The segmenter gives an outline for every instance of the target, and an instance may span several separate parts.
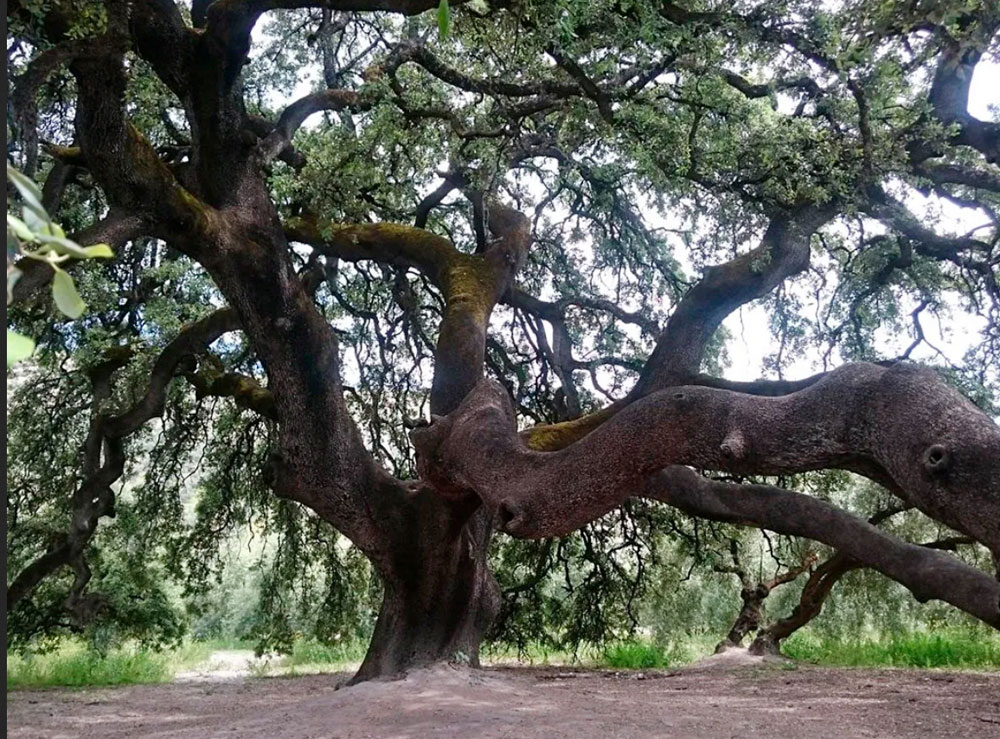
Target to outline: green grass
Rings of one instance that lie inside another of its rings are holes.
[[[8,689],[27,688],[105,686],[170,682],[178,671],[191,668],[207,660],[213,651],[222,648],[230,648],[230,644],[221,645],[214,642],[187,642],[172,650],[155,651],[130,645],[111,650],[102,655],[79,640],[66,639],[54,651],[25,655],[7,652]]]
[[[311,639],[301,639],[294,642],[292,652],[286,655],[267,655],[251,661],[249,667],[251,675],[258,678],[266,677],[338,672],[355,670],[363,659],[368,645],[362,643],[327,645]]]
[[[173,656],[166,652],[159,653],[128,647],[111,651],[104,655],[88,650],[82,644],[68,643],[51,653],[23,656],[7,653],[7,669],[8,689],[62,686],[78,687],[87,686],[101,686],[165,682],[170,680],[174,675]]]
[[[625,640],[604,645],[585,644],[575,651],[548,648],[536,643],[528,644],[521,652],[509,647],[485,644],[481,658],[484,664],[497,665],[568,666],[585,668],[648,669],[668,668],[690,663],[711,654],[718,639],[712,635],[693,635],[665,645],[640,638]]]
[[[359,662],[363,659],[367,645],[361,644],[327,645],[311,640],[300,640],[295,642],[292,653],[285,658],[285,666],[296,667],[316,665],[330,665],[343,666]]]
[[[23,656],[7,652],[8,689],[28,688],[102,686],[169,682],[179,670],[191,668],[207,660],[214,650],[248,648],[245,642],[189,642],[174,650],[157,652],[126,646],[101,655],[86,648],[82,641],[68,640],[53,652]],[[794,660],[829,666],[937,668],[1000,670],[1000,635],[967,628],[850,639],[829,639],[801,632],[787,640],[782,651]],[[694,638],[665,646],[642,640],[623,641],[600,648],[591,646],[572,653],[533,648],[517,659],[535,664],[566,664],[617,669],[664,669],[687,663],[711,653],[713,638]],[[355,668],[364,656],[365,644],[326,645],[308,639],[295,642],[292,653],[275,659],[262,659],[252,664],[251,672],[256,676],[281,674],[288,675],[349,670]],[[514,658],[501,651],[488,651],[486,662],[503,663]]]
[[[801,633],[792,636],[783,645],[784,654],[793,659],[829,666],[946,668],[985,669],[1000,670],[1000,636],[981,632],[958,630],[944,630],[936,632],[916,632],[893,635],[882,638],[863,638],[848,640],[821,639]]]
[[[596,654],[595,666],[619,669],[662,669],[680,666],[694,662],[711,654],[717,641],[714,637],[690,636],[684,640],[663,645],[643,640],[633,640],[611,644]]]
[[[620,669],[657,669],[670,667],[673,662],[666,649],[657,645],[634,641],[611,645],[604,652],[602,662],[604,666]]]

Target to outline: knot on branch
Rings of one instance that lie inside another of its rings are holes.
[[[444,497],[467,497],[473,490],[464,469],[466,463],[479,464],[494,451],[501,453],[504,447],[516,443],[516,423],[513,408],[504,388],[497,383],[484,378],[477,383],[454,411],[446,416],[432,416],[429,424],[412,429],[409,435],[417,455],[417,469],[420,477]]]
[[[409,434],[412,443],[416,452],[417,471],[420,478],[426,481],[445,497],[464,497],[467,493],[467,489],[456,482],[449,473],[447,463],[443,457],[443,450],[454,425],[452,417],[432,415],[431,421],[412,429]]]
[[[933,444],[925,450],[923,457],[923,463],[926,470],[933,475],[939,475],[945,473],[950,469],[952,462],[952,456],[948,448],[942,444]]]
[[[531,240],[531,221],[526,215],[493,199],[487,199],[486,204],[489,230],[496,239],[486,247],[492,258],[501,261],[510,278],[523,266]]]
[[[525,241],[530,238],[531,223],[529,218],[518,210],[505,205],[497,199],[489,198],[486,202],[489,229],[494,236],[498,238],[512,237],[520,241]]]
[[[739,460],[745,457],[747,452],[747,446],[745,438],[742,432],[738,429],[732,429],[726,436],[720,446],[720,452],[726,460],[734,461]]]

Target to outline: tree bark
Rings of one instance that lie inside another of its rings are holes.
[[[750,633],[759,629],[765,617],[764,602],[770,592],[762,585],[755,586],[744,586],[741,590],[741,608],[726,638],[716,646],[715,652],[720,653],[728,648],[740,646],[744,638]]]
[[[400,516],[394,525],[398,524],[385,555],[372,557],[384,587],[383,600],[367,654],[351,684],[375,678],[399,675],[410,669],[441,661],[454,661],[479,666],[479,646],[499,609],[499,588],[488,566],[487,551],[492,530],[490,515],[482,507],[468,519],[469,503],[456,505],[442,500],[431,491],[423,489],[411,505],[411,518]]]
[[[751,654],[764,655],[780,655],[780,642],[811,621],[819,615],[826,600],[836,583],[847,573],[862,566],[861,563],[843,553],[838,553],[821,564],[810,576],[804,588],[799,601],[788,616],[777,621],[759,631],[749,649]]]

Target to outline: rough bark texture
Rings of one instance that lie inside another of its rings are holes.
[[[360,681],[379,676],[397,674],[412,666],[444,659],[479,666],[479,644],[499,609],[499,589],[489,569],[486,552],[492,531],[491,522],[483,509],[476,510],[475,502],[446,506],[432,490],[421,488],[410,501],[385,512],[392,520],[388,523],[395,536],[387,541],[384,554],[373,558],[385,591],[370,648],[354,681]]]
[[[909,503],[988,546],[995,553],[1000,550],[1000,428],[931,372],[908,366],[884,367],[860,364],[844,366],[798,392],[776,397],[750,396],[712,388],[688,386],[657,392],[633,403],[579,441],[555,453],[529,450],[516,433],[514,415],[505,391],[492,382],[482,381],[453,414],[411,433],[423,477],[454,496],[470,490],[498,509],[502,528],[515,536],[538,537],[563,534],[606,512],[657,482],[654,496],[676,505],[682,492],[665,489],[668,478],[688,482],[679,472],[667,478],[657,471],[671,465],[684,464],[745,474],[781,474],[833,466],[853,470],[888,484]],[[899,561],[896,543],[849,514],[836,515],[821,503],[792,495],[749,494],[755,486],[735,486],[724,498],[710,487],[720,511],[697,510],[697,515],[753,523],[785,533],[806,536],[850,551],[854,556],[908,586],[921,598],[942,597],[994,626],[1000,624],[1000,583],[937,552],[930,556],[913,545],[901,545],[916,557]],[[813,522],[799,521],[812,503],[825,515]],[[729,501],[743,491],[740,507],[758,503],[745,515]],[[487,468],[478,462],[487,456],[494,462]],[[850,547],[840,547],[840,538],[851,538]],[[953,571],[970,576],[954,580]]]
[[[454,413],[410,434],[422,460],[422,474],[440,487],[475,491],[483,500],[502,509],[505,530],[521,537],[562,534],[610,510],[637,490],[650,474],[671,464],[683,464],[744,474],[780,474],[835,467],[856,471],[892,485],[907,502],[996,550],[1000,550],[1000,428],[932,372],[908,365],[888,367],[857,364],[844,366],[802,390],[778,397],[760,397],[706,387],[686,386],[659,391],[634,402],[583,439],[557,452],[530,451],[515,433],[513,412],[505,391],[495,383],[481,382]],[[487,470],[477,463],[488,452],[496,463]]]

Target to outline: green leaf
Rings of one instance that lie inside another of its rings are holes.
[[[25,241],[33,241],[35,234],[23,221],[12,214],[7,212],[7,225],[9,229],[13,231],[20,240]]]
[[[449,37],[451,20],[450,8],[448,0],[440,0],[437,12],[437,18],[440,37],[443,39]]]
[[[43,232],[49,222],[34,209],[25,204],[22,210],[22,217],[27,226],[33,233],[37,234]]]
[[[114,258],[114,253],[110,246],[102,243],[82,248],[87,255],[88,258]]]
[[[42,194],[36,183],[26,176],[8,164],[7,169],[7,177],[12,182],[24,201],[24,218],[28,225],[32,225],[32,221],[36,220],[45,225],[51,220],[41,202]]]
[[[54,222],[49,222],[43,230],[43,234],[48,234],[56,237],[65,238],[66,234],[62,227]]]
[[[41,208],[41,203],[42,193],[38,186],[35,182],[12,166],[8,163],[7,168],[7,177],[15,186],[25,201],[29,201]]]
[[[41,233],[37,235],[37,240],[41,243],[50,247],[59,254],[66,254],[79,259],[85,259],[91,256],[86,249],[75,242],[66,238]]]
[[[63,269],[53,266],[55,272],[52,285],[53,298],[60,311],[70,318],[77,318],[85,311],[86,305],[79,295],[71,277]]]
[[[14,364],[30,356],[34,350],[35,344],[31,339],[8,329],[7,332],[7,365],[8,369]]]

